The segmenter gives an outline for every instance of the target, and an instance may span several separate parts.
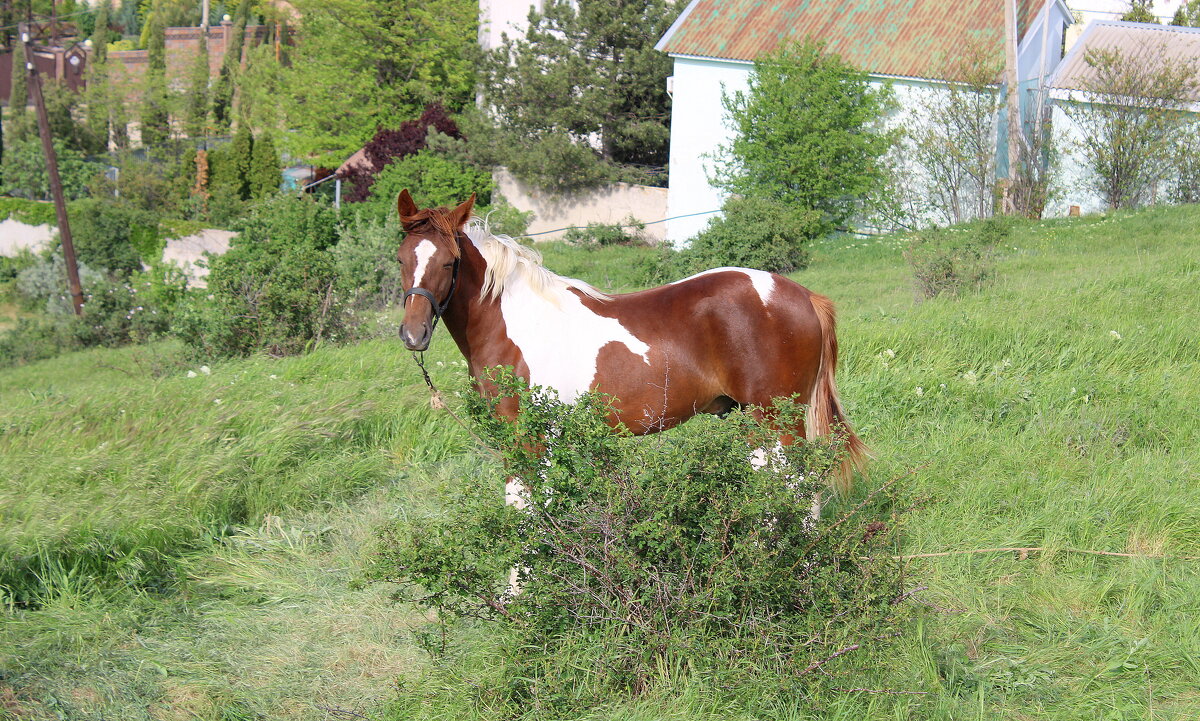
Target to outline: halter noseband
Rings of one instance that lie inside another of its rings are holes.
[[[448,306],[455,292],[460,263],[460,258],[455,258],[453,263],[452,278],[449,292],[443,302],[438,303],[434,296],[429,290],[419,287],[414,287],[407,290],[403,294],[401,306],[405,305],[408,297],[415,295],[426,298],[432,306],[434,317],[430,331],[431,335]]]

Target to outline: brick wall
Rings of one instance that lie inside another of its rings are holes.
[[[187,89],[187,76],[199,47],[202,30],[198,27],[172,27],[166,29],[167,78],[169,86],[177,90]],[[110,51],[109,60],[113,68],[113,82],[125,88],[130,100],[136,99],[148,64],[148,51],[144,50]],[[64,59],[66,52],[59,47],[51,51],[37,54],[36,59],[39,72],[66,80],[73,89],[82,89],[82,72],[73,72]],[[234,29],[232,23],[208,28],[208,51],[210,75],[215,78],[224,60],[225,51]],[[0,98],[7,104],[11,89],[12,53],[0,54]],[[267,26],[247,26],[245,30],[242,61],[244,62],[249,49],[265,41],[269,35],[271,28]]]

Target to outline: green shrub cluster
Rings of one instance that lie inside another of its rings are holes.
[[[56,209],[52,203],[28,200],[23,198],[11,197],[0,197],[0,219],[6,219],[10,218],[29,225],[57,225]]]
[[[808,242],[826,232],[821,212],[787,204],[764,196],[734,197],[725,203],[722,215],[712,219],[704,230],[693,239],[690,248],[679,256],[680,270],[691,272],[722,266],[747,267],[785,274],[805,267],[808,262]]]
[[[474,193],[480,207],[491,204],[494,185],[490,172],[434,150],[427,149],[392,162],[379,172],[371,189],[371,199],[368,203],[380,217],[395,213],[396,198],[400,191],[407,188],[423,207],[454,207]]]
[[[333,250],[336,270],[343,293],[358,306],[379,308],[398,301],[403,293],[401,278],[402,268],[396,256],[402,231],[394,215],[382,221],[370,220],[359,213],[341,229],[339,242]]]
[[[563,237],[564,241],[577,246],[592,248],[615,245],[648,245],[645,234],[645,225],[630,216],[625,223],[619,224],[589,223],[586,227],[569,229]]]
[[[992,218],[973,224],[951,228],[934,228],[915,233],[903,254],[911,269],[918,298],[928,299],[940,295],[958,296],[965,291],[976,290],[984,286],[994,275],[994,249],[1011,233],[1011,222],[1003,218]]]
[[[55,356],[65,352],[95,346],[116,346],[147,341],[162,336],[168,331],[172,317],[186,290],[186,278],[177,267],[158,263],[144,271],[138,270],[124,277],[96,270],[85,264],[78,266],[84,299],[82,316],[74,315],[66,277],[65,264],[60,255],[37,259],[17,274],[15,288],[16,297],[25,307],[44,312],[31,318],[22,318],[12,330],[0,336],[0,367],[12,366]]]
[[[126,277],[141,268],[143,261],[151,263],[161,259],[165,239],[160,236],[158,218],[149,211],[125,204],[93,198],[87,198],[72,203],[69,212],[73,243],[80,262]]]
[[[507,375],[494,378],[503,396],[518,396],[521,412],[514,422],[496,416],[496,401],[468,393],[468,403],[478,432],[505,460],[505,474],[519,477],[528,490],[526,509],[501,505],[499,475],[490,484],[473,478],[452,491],[441,514],[398,522],[384,531],[372,576],[400,584],[401,596],[436,611],[443,620],[486,618],[503,628],[498,660],[508,680],[500,688],[477,688],[480,697],[572,715],[618,694],[646,692],[675,671],[756,687],[764,697],[795,688],[816,663],[853,640],[874,637],[893,612],[901,578],[883,524],[857,520],[827,525],[810,520],[809,506],[838,459],[828,444],[802,443],[780,451],[759,471],[748,462],[755,449],[775,445],[770,426],[739,410],[724,419],[701,417],[669,434],[639,439],[614,434],[605,421],[612,408],[595,393],[568,405]],[[778,423],[798,422],[803,409],[787,398],[764,414]],[[508,573],[518,568],[519,594],[508,588]]]
[[[177,316],[175,331],[195,353],[207,356],[238,356],[263,351],[273,354],[297,353],[317,342],[342,338],[348,329],[347,306],[339,287],[336,259],[331,250],[338,240],[338,217],[332,209],[306,199],[278,195],[259,204],[241,224],[228,252],[211,260],[207,294],[196,293]]]

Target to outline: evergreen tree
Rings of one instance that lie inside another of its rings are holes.
[[[99,5],[96,12],[94,29],[91,37],[92,45],[92,52],[91,63],[103,63],[107,61],[107,47],[110,35],[109,20],[111,5],[110,0],[104,0]]]
[[[185,133],[191,138],[205,137],[207,128],[209,97],[209,79],[210,75],[208,47],[206,33],[201,32],[199,47],[190,72],[188,93],[186,102],[184,126]]]
[[[10,127],[9,140],[14,141],[23,139],[30,134],[31,124],[30,120],[27,116],[28,94],[28,75],[25,65],[23,47],[18,40],[14,44],[14,61],[12,65],[12,77],[9,108]]]
[[[107,47],[109,40],[109,16],[110,4],[109,0],[105,0],[98,5],[93,32],[91,36],[92,54],[86,69],[86,87],[84,93],[86,108],[85,121],[87,132],[94,144],[94,150],[102,151],[107,149],[111,133],[110,106],[112,91],[109,76],[109,68],[107,60]]]
[[[1159,20],[1153,12],[1153,0],[1130,0],[1130,7],[1120,18],[1122,21],[1159,24]]]
[[[142,109],[141,136],[143,146],[151,146],[163,143],[170,137],[170,121],[167,107],[168,95],[166,79],[165,29],[162,13],[157,12],[157,2],[148,19],[148,59]]]
[[[251,189],[250,182],[254,141],[252,133],[248,124],[240,123],[235,133],[229,149],[228,163],[230,172],[227,178],[228,182],[235,188],[237,197],[244,201],[251,198]]]
[[[265,132],[254,140],[253,144],[249,184],[250,195],[252,199],[257,200],[274,195],[278,191],[281,184],[281,161],[270,133]]]
[[[243,51],[245,30],[250,7],[250,0],[241,0],[232,30],[232,36],[226,50],[222,66],[212,92],[212,106],[214,125],[225,130],[231,125],[235,88],[240,70]]]
[[[542,13],[530,13],[530,27],[524,38],[511,38],[485,62],[484,95],[499,116],[500,124],[515,136],[502,144],[519,152],[507,163],[516,172],[545,187],[580,185],[605,177],[651,181],[635,171],[640,168],[662,169],[668,161],[670,100],[665,83],[671,71],[671,59],[653,47],[678,14],[679,6],[668,0],[614,3],[609,0],[547,0]],[[593,173],[598,162],[608,169],[609,173]]]

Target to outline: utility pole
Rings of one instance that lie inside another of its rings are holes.
[[[57,164],[57,158],[53,145],[40,77],[36,69],[29,23],[20,23],[19,30],[24,49],[26,68],[29,75],[29,92],[35,103],[37,120],[45,158],[50,187],[56,210],[60,238],[64,256],[75,315],[82,315],[83,297],[76,258],[71,236],[66,206]]]
[[[1004,198],[1004,213],[1014,213],[1016,209],[1013,200],[1013,188],[1018,178],[1020,158],[1020,144],[1023,139],[1020,106],[1019,74],[1018,69],[1016,0],[1001,0],[1005,6],[1005,36],[1006,82],[1008,90],[1007,104],[1008,152],[1009,169]]]

